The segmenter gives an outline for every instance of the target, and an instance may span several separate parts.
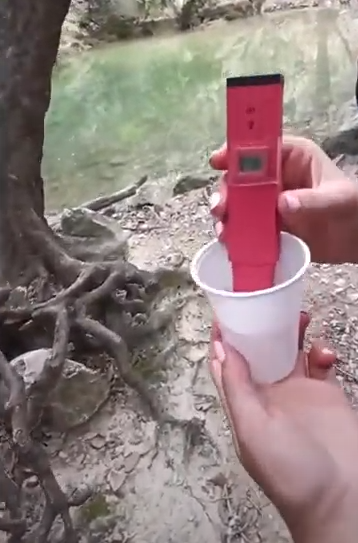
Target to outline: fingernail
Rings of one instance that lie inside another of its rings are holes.
[[[288,211],[295,212],[300,209],[301,205],[299,199],[292,194],[286,194],[284,193],[281,198],[284,204]]]
[[[225,360],[225,352],[222,343],[217,341],[214,341],[214,348],[217,360],[222,364]]]
[[[326,347],[323,347],[322,350],[322,354],[326,355],[327,356],[332,356],[334,354],[333,351]]]
[[[216,236],[220,239],[222,237],[224,228],[222,223],[220,222],[216,224],[215,227]]]
[[[212,210],[216,208],[220,203],[220,194],[217,192],[215,192],[211,195],[210,200],[210,209]]]

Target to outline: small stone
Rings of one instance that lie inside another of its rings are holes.
[[[126,479],[126,474],[122,471],[111,470],[108,475],[108,481],[109,485],[114,493],[115,493],[116,495],[123,485]]]
[[[138,463],[140,459],[140,454],[135,452],[133,452],[128,455],[124,460],[124,470],[126,473],[130,473],[135,468]]]
[[[120,472],[119,471],[123,470],[124,466],[123,459],[122,457],[115,456],[111,465],[115,472],[116,471]]]
[[[134,445],[139,445],[142,441],[143,438],[142,435],[136,434],[134,434],[130,437],[129,442]]]
[[[106,445],[106,441],[104,437],[98,434],[90,441],[90,445],[95,449],[98,450],[102,449]]]
[[[146,184],[139,188],[136,194],[128,200],[128,205],[131,207],[142,208],[145,206],[154,206],[160,213],[161,207],[169,201],[173,194],[173,187],[175,183],[175,180],[168,177],[160,178],[148,182]],[[136,222],[141,218],[141,214],[137,212],[136,217]],[[142,214],[142,217],[145,221],[145,218]]]
[[[116,157],[111,160],[110,160],[109,164],[114,167],[122,166],[125,165],[126,162],[124,158],[122,157]]]
[[[194,400],[194,406],[197,411],[200,411],[204,413],[208,411],[215,405],[216,401],[215,397],[208,395],[197,395]]]
[[[98,433],[96,432],[88,432],[86,435],[86,440],[89,441],[93,440],[96,436],[97,438]]]
[[[190,174],[182,176],[177,180],[173,189],[173,195],[180,195],[193,190],[202,188],[213,182],[217,179],[217,175],[210,173],[204,173],[200,175],[196,174]]]

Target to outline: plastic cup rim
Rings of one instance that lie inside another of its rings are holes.
[[[258,298],[256,297],[266,296],[282,290],[288,287],[299,280],[305,273],[311,261],[310,251],[306,243],[296,236],[293,235],[286,232],[281,232],[281,236],[287,236],[295,239],[301,247],[304,253],[304,263],[301,268],[297,271],[295,275],[286,281],[270,288],[253,292],[230,292],[213,288],[202,282],[197,273],[198,266],[201,260],[214,244],[221,243],[216,239],[211,241],[205,245],[197,252],[192,261],[190,267],[191,274],[194,281],[201,289],[208,293],[221,297],[237,299]]]

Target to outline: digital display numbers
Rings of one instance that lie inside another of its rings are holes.
[[[264,161],[262,156],[258,155],[239,155],[239,171],[245,173],[250,173],[257,172],[261,171],[264,165]]]

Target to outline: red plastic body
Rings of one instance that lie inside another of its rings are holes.
[[[277,211],[277,201],[281,185],[282,120],[283,114],[283,78],[280,74],[231,78],[227,79],[227,134],[228,170],[226,175],[227,189],[227,215],[225,224],[224,239],[232,266],[234,291],[254,291],[268,288],[273,285],[275,268],[279,255],[279,230]]]

